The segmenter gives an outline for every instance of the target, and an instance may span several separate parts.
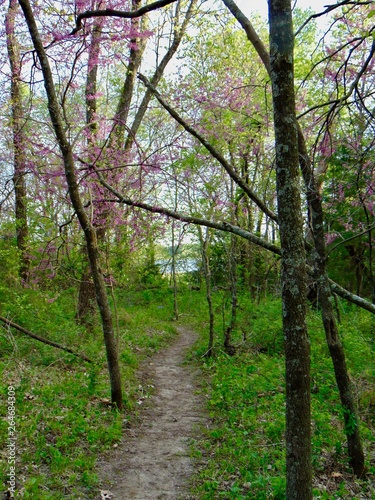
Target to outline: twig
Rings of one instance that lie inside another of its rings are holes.
[[[34,339],[51,346],[65,351],[74,355],[90,363],[94,363],[94,361],[87,357],[83,354],[78,353],[67,347],[34,334],[21,326],[1,316],[0,317],[0,321],[11,327],[16,329]]]

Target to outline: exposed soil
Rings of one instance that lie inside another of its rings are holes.
[[[141,410],[141,423],[125,430],[123,439],[117,448],[106,459],[99,462],[97,471],[102,483],[101,499],[144,500],[150,499],[175,500],[185,500],[194,498],[188,495],[188,481],[193,471],[193,464],[189,454],[189,447],[194,434],[198,432],[199,426],[205,423],[204,404],[201,396],[196,393],[197,385],[197,371],[190,366],[183,364],[188,350],[196,339],[196,334],[187,328],[179,326],[178,329],[179,335],[169,347],[146,361],[141,368],[140,377],[144,384],[153,384],[153,393],[146,406]]]

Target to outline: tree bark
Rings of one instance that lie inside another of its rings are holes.
[[[327,273],[326,266],[327,256],[324,229],[324,215],[321,197],[318,184],[314,175],[308,156],[303,136],[300,131],[299,140],[300,164],[305,184],[309,215],[310,228],[314,243],[310,258],[313,266],[313,277],[317,287],[319,302],[321,308],[323,325],[325,331],[326,339],[333,365],[337,385],[344,414],[345,432],[347,440],[349,463],[356,475],[361,478],[365,472],[365,459],[359,431],[359,424],[352,387],[347,367],[344,349],[339,336],[334,309],[334,299]]]
[[[146,40],[134,38],[130,41],[133,45],[130,50],[129,61],[125,79],[117,107],[115,118],[114,141],[118,148],[122,148],[124,145],[124,141],[127,121],[134,89],[137,72],[140,66],[146,45]],[[136,18],[131,21],[133,30],[138,31],[140,28],[140,18]],[[132,0],[132,9],[137,10],[141,4],[141,0]]]
[[[202,263],[205,281],[206,289],[206,298],[208,306],[209,320],[209,334],[208,345],[207,350],[205,354],[206,357],[211,357],[213,351],[214,337],[214,323],[215,319],[212,300],[211,287],[211,272],[208,252],[209,242],[209,228],[206,229],[206,234],[204,237],[201,227],[198,227],[199,241],[200,239],[202,258]]]
[[[171,242],[172,244],[171,267],[172,272],[173,294],[173,302],[174,316],[175,320],[179,320],[178,299],[177,300],[178,295],[177,273],[176,271],[176,256],[178,249],[179,245],[180,244],[176,245],[175,240],[175,224],[173,220],[171,229],[172,233],[172,238]]]
[[[295,112],[293,51],[294,40],[290,0],[269,0],[270,46],[270,67],[274,113],[274,128],[275,132],[277,193],[281,248],[281,273],[286,372],[286,454],[287,484],[286,497],[290,500],[311,500],[312,494],[310,380],[310,347],[306,324],[306,265],[303,232],[303,223],[299,190],[299,169],[297,123]]]
[[[358,423],[351,386],[346,364],[344,351],[338,333],[336,321],[334,314],[332,288],[338,295],[375,314],[375,310],[369,302],[349,292],[330,280],[327,275],[326,266],[326,247],[324,237],[324,222],[323,211],[318,182],[314,177],[303,134],[301,129],[298,125],[298,148],[301,169],[304,179],[309,210],[309,218],[314,244],[312,256],[313,266],[312,274],[317,284],[319,299],[322,310],[322,317],[326,338],[333,364],[340,397],[344,410],[345,430],[347,438],[350,463],[355,473],[360,477],[364,472],[364,457],[358,429]],[[257,52],[270,76],[271,72],[270,59],[266,48],[257,35],[251,24],[232,0],[223,0],[224,3],[240,23]]]
[[[112,404],[122,410],[122,394],[121,377],[118,354],[118,347],[114,333],[111,312],[106,292],[104,279],[100,263],[100,258],[95,229],[91,223],[87,215],[81,199],[75,171],[75,166],[72,148],[67,139],[61,117],[52,74],[47,56],[40,36],[29,0],[18,0],[23,11],[38,59],[42,68],[45,89],[47,94],[49,113],[58,143],[62,154],[70,198],[85,236],[90,265],[95,286],[96,298],[101,317],[110,379]]]
[[[91,363],[95,362],[83,354],[78,353],[73,350],[72,349],[50,340],[40,336],[33,333],[21,326],[1,316],[0,317],[0,321],[4,323],[10,327],[15,329],[36,340],[45,344],[65,351],[75,356],[79,357],[85,361]]]
[[[95,146],[98,128],[97,117],[97,97],[96,99],[97,89],[98,59],[100,52],[100,44],[102,33],[102,19],[100,18],[94,21],[88,55],[88,64],[85,90],[86,112],[86,123],[90,132],[87,141],[89,147]],[[86,325],[86,327],[91,328],[94,322],[96,305],[95,288],[92,277],[90,265],[88,261],[87,250],[83,249],[83,269],[79,287],[78,300],[76,318],[78,323]]]
[[[227,353],[231,356],[235,354],[236,350],[235,346],[232,343],[232,332],[236,326],[237,318],[238,303],[237,292],[238,287],[237,264],[237,241],[235,236],[231,234],[231,239],[229,251],[228,262],[228,271],[230,283],[231,303],[231,314],[228,326],[225,328],[224,335],[224,348]]]
[[[173,39],[171,44],[163,58],[154,73],[151,80],[151,84],[156,87],[161,79],[168,64],[176,53],[193,13],[198,0],[191,0],[188,7],[185,17],[180,28],[175,26]],[[147,89],[135,116],[125,143],[125,150],[127,151],[131,149],[135,138],[144,116],[148,108],[152,93],[149,89]],[[181,6],[179,1],[176,6],[176,11],[175,20],[179,17],[179,13]]]
[[[18,9],[18,4],[17,0],[10,0],[8,11],[6,18],[7,46],[8,55],[11,71],[11,95],[13,142],[14,168],[13,180],[15,199],[15,214],[17,246],[20,253],[20,265],[19,274],[22,282],[26,283],[28,279],[30,264],[27,247],[28,237],[27,205],[26,198],[27,192],[25,174],[26,176],[25,139],[23,129],[25,122],[22,102],[21,83],[21,63],[18,44],[15,33],[15,19]]]

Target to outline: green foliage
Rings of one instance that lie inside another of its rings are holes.
[[[116,300],[119,305],[119,315],[118,319],[121,363],[124,384],[125,416],[109,407],[108,378],[102,335],[98,327],[89,333],[75,322],[76,289],[66,289],[56,295],[48,291],[14,286],[10,288],[0,284],[1,313],[33,332],[84,353],[97,362],[91,365],[72,355],[38,342],[8,328],[0,328],[0,370],[3,382],[1,393],[2,401],[7,397],[7,386],[14,385],[16,392],[17,432],[17,478],[21,485],[22,497],[31,499],[98,498],[98,479],[95,473],[95,462],[98,455],[111,449],[121,438],[124,424],[136,410],[139,399],[146,397],[149,389],[144,388],[140,394],[136,371],[140,361],[165,345],[174,336],[174,328],[168,321],[172,310],[169,294],[164,290],[158,290],[158,295],[145,301],[141,291],[132,295],[119,293]],[[7,435],[7,420],[0,420],[0,439],[4,443]],[[5,484],[7,469],[6,462],[2,461],[0,472],[0,481]]]
[[[217,347],[215,356],[203,362],[204,384],[202,390],[207,396],[209,416],[212,423],[209,429],[203,431],[203,437],[193,445],[193,455],[198,457],[199,469],[193,479],[193,490],[197,498],[210,500],[218,498],[249,499],[285,499],[284,419],[285,407],[284,362],[282,351],[282,333],[280,319],[280,302],[269,298],[256,306],[241,296],[240,300],[249,320],[247,340],[241,342],[234,357],[227,356]],[[328,481],[331,487],[326,491],[320,487],[314,488],[314,498],[341,498],[345,499],[360,498],[371,498],[371,488],[367,482],[357,480],[354,484],[347,463],[343,417],[332,366],[321,322],[320,312],[312,311],[307,316],[312,348],[312,447],[315,484],[326,484],[326,479],[334,472],[339,481]],[[358,396],[361,431],[365,445],[370,451],[374,445],[375,400],[374,393],[375,372],[373,364],[373,318],[369,313],[350,309],[342,315],[340,330],[346,351],[348,363]],[[200,355],[203,350],[198,347],[196,354]]]

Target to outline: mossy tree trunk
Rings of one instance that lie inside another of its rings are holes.
[[[287,486],[286,497],[290,500],[310,500],[312,496],[310,379],[310,347],[306,324],[306,262],[304,246],[303,222],[299,189],[299,168],[297,122],[295,112],[293,48],[294,42],[291,7],[291,0],[269,0],[270,44],[270,70],[272,86],[276,156],[276,170],[278,213],[282,254],[281,265],[283,324],[285,344],[286,380],[286,452]]]
[[[101,316],[111,387],[111,396],[113,405],[122,410],[122,394],[121,377],[118,354],[118,347],[113,328],[112,316],[106,291],[105,283],[100,263],[100,258],[96,232],[86,212],[80,196],[79,188],[75,170],[75,166],[72,148],[67,139],[60,112],[59,104],[56,93],[52,74],[49,63],[30,4],[28,0],[18,0],[23,11],[36,53],[40,63],[43,74],[44,84],[47,96],[49,113],[57,140],[62,154],[70,199],[84,233],[92,275],[95,287],[96,299]]]
[[[18,43],[15,34],[15,17],[19,8],[17,0],[10,0],[6,20],[7,44],[8,57],[11,71],[11,97],[13,140],[14,170],[13,178],[15,205],[16,237],[18,249],[20,253],[20,268],[19,272],[22,283],[26,283],[28,279],[30,264],[30,260],[27,247],[28,237],[27,205],[26,200],[27,192],[26,183],[25,139],[24,132],[25,120],[22,102],[21,81],[21,62]]]
[[[356,409],[352,387],[347,367],[344,349],[340,339],[334,309],[334,299],[327,273],[326,266],[327,259],[324,232],[324,216],[321,197],[318,184],[313,174],[312,166],[309,161],[305,143],[302,134],[299,130],[299,140],[300,162],[306,188],[306,194],[308,205],[310,226],[314,245],[310,258],[314,271],[314,279],[316,286],[326,338],[334,369],[335,376],[343,411],[348,450],[349,462],[354,472],[358,477],[362,477],[365,471],[365,460],[359,430],[359,422]]]

